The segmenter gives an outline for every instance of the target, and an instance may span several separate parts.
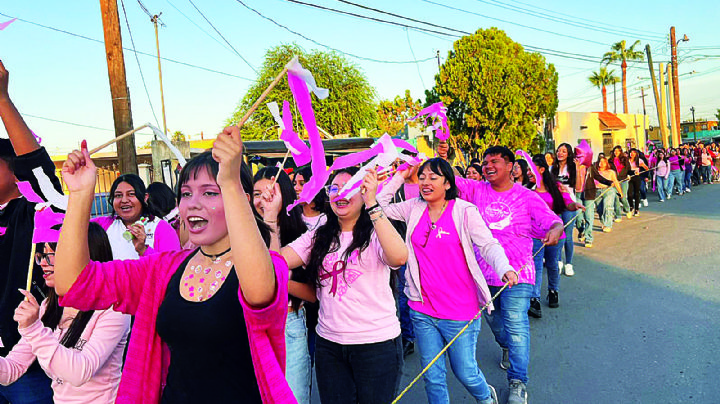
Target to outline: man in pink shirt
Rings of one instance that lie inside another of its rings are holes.
[[[527,403],[526,385],[528,381],[528,367],[530,355],[530,332],[527,314],[535,282],[535,272],[532,254],[532,238],[539,238],[547,245],[556,245],[564,230],[561,220],[536,193],[512,181],[512,171],[515,159],[513,154],[508,148],[501,146],[492,146],[483,153],[483,173],[488,182],[481,182],[455,177],[460,193],[460,197],[475,204],[489,229],[503,247],[511,265],[519,274],[518,284],[503,291],[494,303],[496,311],[485,317],[503,351],[502,368],[506,369],[510,388],[508,404]],[[479,256],[478,261],[493,296],[504,284],[490,265]]]

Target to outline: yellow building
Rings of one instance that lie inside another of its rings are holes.
[[[643,150],[647,140],[646,135],[649,124],[649,118],[641,114],[615,114],[608,112],[558,112],[555,117],[552,131],[554,143],[556,147],[562,143],[567,143],[575,146],[585,139],[591,147],[595,156],[602,152],[608,155],[614,146],[619,145],[624,149],[629,145]]]

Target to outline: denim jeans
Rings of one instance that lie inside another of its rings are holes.
[[[299,404],[309,404],[312,378],[311,375],[311,363],[307,343],[307,335],[305,308],[303,307],[297,312],[288,311],[285,330],[286,352],[286,378],[291,389]]]
[[[693,172],[691,171],[686,170],[684,176],[684,186],[686,190],[690,190],[692,186],[692,176]]]
[[[560,241],[560,248],[558,257],[558,261],[562,260],[561,259],[561,255],[563,247],[565,252],[565,264],[572,264],[574,249],[574,225],[567,225],[568,222],[574,218],[575,218],[578,213],[577,211],[569,211],[565,210],[567,211],[562,212],[561,217],[564,225],[566,225],[565,230],[566,239]]]
[[[414,342],[415,340],[414,328],[410,316],[410,309],[408,303],[408,299],[404,292],[404,290],[406,283],[405,275],[406,269],[406,265],[404,265],[399,268],[397,273],[398,277],[397,287],[398,289],[397,294],[399,318],[401,327],[402,336],[404,340]]]
[[[702,178],[702,182],[709,183],[710,183],[711,179],[711,167],[709,166],[701,166],[699,171]]]
[[[641,200],[646,200],[647,198],[647,184],[645,180],[645,176],[641,176],[640,188],[640,192]]]
[[[666,199],[667,185],[668,183],[669,185],[669,178],[667,179],[664,177],[657,175],[656,176],[656,186],[658,194],[660,201],[664,201]]]
[[[579,236],[584,237],[586,243],[592,243],[593,239],[593,227],[595,215],[595,200],[583,200],[582,202],[585,208],[585,213],[581,212],[578,214],[582,215],[579,219]]]
[[[348,345],[339,344],[328,340],[318,335],[316,341],[316,374],[320,401],[324,404],[390,404],[394,399],[398,389],[403,365],[403,357],[402,340],[400,336],[390,340],[376,343]]]
[[[670,197],[673,193],[673,190],[677,187],[680,193],[684,192],[683,184],[684,180],[683,175],[683,170],[672,170],[668,178],[668,182],[666,188],[666,195]]]
[[[535,271],[536,275],[533,298],[541,298],[541,288],[543,280],[543,266],[548,267],[547,268],[548,278],[548,290],[559,290],[560,277],[559,273],[558,260],[560,253],[562,239],[557,245],[551,246],[545,246],[540,253],[536,253],[543,245],[542,241],[538,239],[533,239],[533,248]],[[543,265],[543,260],[544,258],[545,264]]]
[[[468,328],[450,347],[447,352],[452,370],[457,378],[474,398],[479,402],[487,400],[491,397],[491,393],[482,371],[479,369],[476,358],[476,348],[481,325],[481,318],[471,324]],[[449,341],[453,339],[468,322],[434,318],[411,309],[410,314],[415,329],[422,367],[427,366]],[[450,402],[446,379],[447,374],[445,360],[443,355],[424,375],[425,388],[429,404],[444,404]]]
[[[514,379],[519,380],[526,384],[528,383],[528,368],[530,357],[530,329],[527,313],[533,292],[533,284],[521,283],[504,290],[494,302],[495,310],[490,314],[484,315],[494,335],[496,341],[501,347],[509,350],[509,356],[510,366],[507,372],[508,381]],[[499,291],[500,287],[489,286],[490,291],[493,296]]]
[[[603,227],[612,228],[613,221],[615,217],[615,205],[617,197],[617,190],[611,186],[609,190],[603,189],[598,189],[598,192],[602,193],[602,198],[598,201],[603,204],[604,207],[600,217]]]
[[[626,213],[630,212],[630,206],[628,202],[628,193],[629,181],[620,182],[622,192],[624,196],[619,198],[615,205],[615,217],[617,218],[621,217]]]
[[[42,369],[38,365],[34,365],[29,368],[27,372],[16,381],[8,386],[4,386],[0,385],[0,404],[53,404],[53,391],[51,387],[51,381]]]

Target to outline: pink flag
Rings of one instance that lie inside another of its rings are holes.
[[[63,223],[65,215],[61,213],[54,213],[51,208],[48,207],[36,212],[35,215],[35,228],[33,234],[32,243],[57,242],[59,238],[60,231],[52,229],[52,227]]]
[[[16,18],[14,18],[10,20],[2,23],[0,23],[0,31],[4,30],[8,26],[12,23],[18,19]]]
[[[42,203],[47,202],[36,194],[31,185],[29,181],[19,181],[17,183],[18,189],[23,196],[30,202],[37,203]]]
[[[537,183],[542,181],[542,178],[539,173],[536,166],[527,152],[521,149],[517,149],[519,150],[516,150],[516,155],[523,157],[526,161],[530,169],[535,177]]]
[[[449,136],[449,128],[447,118],[447,109],[442,102],[437,102],[421,110],[419,114],[409,121],[413,121],[421,117],[424,117],[425,121],[430,119],[432,123],[430,127],[435,131],[435,136],[441,140],[446,140]]]
[[[584,138],[575,149],[576,157],[580,164],[589,168],[592,164],[593,156],[593,152],[589,145]]]
[[[293,129],[293,121],[289,101],[283,101],[283,114],[281,118],[279,115],[279,110],[276,102],[267,103],[268,108],[276,121],[282,130],[280,138],[285,144],[288,149],[291,153],[297,167],[308,164],[312,158],[310,149],[306,144]]]

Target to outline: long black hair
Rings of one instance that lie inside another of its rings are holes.
[[[150,209],[157,213],[160,217],[165,218],[171,211],[177,207],[177,203],[175,199],[175,194],[171,188],[164,183],[158,182],[152,182],[147,188],[147,193],[149,197],[147,202]]]
[[[315,196],[311,202],[313,211],[314,210],[321,213],[325,213],[329,210],[328,203],[328,198],[325,192],[321,191]],[[294,184],[298,175],[301,175],[306,183],[309,181],[312,176],[312,171],[311,166],[307,165],[297,169],[293,175],[292,182],[294,186]]]
[[[559,160],[557,157],[557,151],[561,147],[565,147],[567,151],[566,165],[569,178],[569,185],[574,188],[576,181],[576,165],[574,160],[575,156],[573,147],[567,143],[562,143],[557,147],[555,159],[551,168],[552,175],[559,176],[560,171]]]
[[[552,206],[553,212],[559,215],[567,209],[562,193],[557,184],[557,180],[553,174],[551,173],[543,154],[537,154],[532,157],[532,161],[538,169],[542,168],[544,169],[541,180],[545,188],[551,196],[553,201]],[[536,177],[536,183],[538,180]]]
[[[138,199],[141,205],[141,217],[147,217],[151,220],[153,220],[155,216],[160,216],[158,212],[154,211],[148,204],[146,200],[147,190],[143,180],[138,175],[130,173],[121,175],[116,178],[111,187],[108,197],[109,210],[112,216],[117,216],[113,206],[115,192],[120,183],[124,182],[130,185],[134,190],[136,198]]]
[[[528,162],[523,159],[516,159],[515,163],[519,165],[521,173],[521,179],[520,184],[525,187],[528,187],[530,181],[527,172],[529,168]]]
[[[111,246],[106,233],[101,226],[94,222],[90,222],[88,230],[88,243],[90,259],[97,262],[107,262],[113,259]],[[74,348],[77,344],[82,334],[95,311],[81,311],[77,313],[67,331],[60,340],[60,344],[69,348]],[[59,299],[54,288],[50,288],[47,298],[46,310],[41,319],[44,326],[54,330],[57,328],[62,318],[63,308],[59,304]],[[40,252],[44,251],[45,243],[38,243],[35,249]],[[54,252],[57,248],[57,243],[46,243]],[[52,228],[59,229],[59,225]]]
[[[294,202],[297,198],[288,174],[276,167],[266,167],[259,170],[254,177],[254,182],[264,179],[272,180],[277,174],[277,184],[279,185],[282,202],[281,212],[278,217],[278,227],[280,234],[280,242],[281,246],[286,246],[297,239],[308,230],[302,218],[302,205],[297,205],[287,213],[287,207]],[[310,278],[309,273],[303,266],[292,269],[290,279],[302,283],[310,283]],[[292,306],[296,313],[299,308],[302,300],[294,296],[290,295]]]
[[[198,174],[204,170],[216,181],[219,170],[219,163],[213,159],[211,151],[205,151],[188,161],[179,174],[176,199],[179,206],[181,195],[181,189],[183,185],[189,181],[191,177],[196,178]],[[248,195],[252,196],[253,192],[253,177],[249,167],[243,161],[241,165],[240,176],[241,182],[244,192]],[[256,224],[267,247],[270,243],[270,229],[264,222],[255,209],[251,202],[250,206],[254,215]]]
[[[317,288],[321,288],[320,277],[323,271],[323,262],[327,254],[340,250],[340,239],[341,229],[338,217],[331,209],[328,209],[326,223],[317,228],[314,235],[309,259],[306,267],[310,274],[312,280]],[[367,211],[363,203],[359,217],[353,228],[352,241],[340,259],[347,261],[353,251],[358,250],[362,253],[369,245],[374,228],[373,224]],[[333,178],[344,173],[353,176],[360,170],[356,167],[349,167],[335,172]]]

